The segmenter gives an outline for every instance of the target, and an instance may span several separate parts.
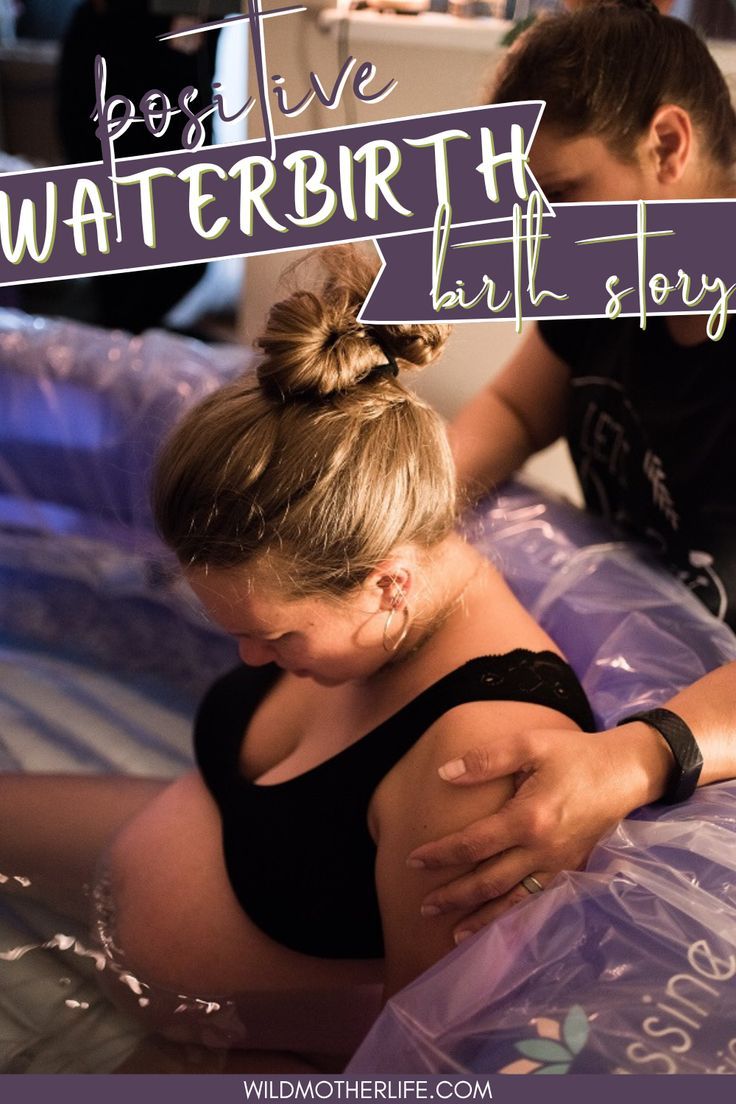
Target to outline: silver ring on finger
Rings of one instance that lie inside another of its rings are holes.
[[[544,887],[534,875],[528,875],[522,879],[520,884],[531,894],[542,892]]]

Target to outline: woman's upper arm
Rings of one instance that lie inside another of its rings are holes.
[[[471,491],[483,488],[506,478],[532,454],[551,444],[564,432],[567,410],[570,375],[569,367],[544,341],[537,326],[532,326],[514,354],[497,375],[457,415],[449,429],[460,483]]]
[[[513,793],[512,779],[503,779],[460,790],[444,783],[437,774],[440,765],[473,746],[531,728],[560,725],[560,714],[545,707],[513,702],[473,702],[455,708],[433,725],[381,784],[374,798],[371,820],[377,841],[376,882],[382,917],[386,955],[386,997],[397,991],[454,947],[452,933],[458,915],[422,916],[419,908],[424,897],[432,889],[471,869],[472,865],[449,870],[431,871],[408,868],[406,861],[409,852],[422,843],[450,833],[498,810]]]

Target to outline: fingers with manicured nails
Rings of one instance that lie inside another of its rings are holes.
[[[458,944],[471,935],[481,930],[490,923],[497,919],[515,905],[529,899],[532,895],[520,882],[512,890],[468,915],[458,922],[453,932],[454,942]],[[548,881],[548,875],[538,873],[533,876],[544,886]]]
[[[518,832],[509,822],[508,814],[503,811],[482,819],[455,833],[423,845],[411,852],[406,863],[413,868],[437,869],[444,867],[474,864],[498,854],[518,842]]]
[[[442,779],[448,782],[471,785],[514,774],[518,772],[525,772],[530,769],[529,755],[525,740],[509,741],[508,746],[486,747],[471,748],[460,757],[443,764],[439,769],[439,774]]]
[[[510,892],[535,866],[532,856],[521,848],[514,848],[488,862],[479,864],[474,870],[431,892],[423,901],[421,911],[423,916],[432,916],[456,910],[468,912]]]
[[[613,741],[621,736],[612,732],[610,745],[573,730],[538,730],[520,735],[511,751],[469,753],[463,757],[468,782],[483,781],[492,773],[514,774],[516,791],[501,810],[447,837],[425,844],[410,853],[409,865],[434,869],[452,866],[476,866],[474,871],[463,875],[427,896],[425,906],[443,911],[460,910],[466,913],[513,893],[523,877],[540,869],[550,876],[561,869],[579,868],[598,839],[631,808],[627,794],[628,775],[620,772]],[[596,793],[596,801],[590,801],[590,793]]]

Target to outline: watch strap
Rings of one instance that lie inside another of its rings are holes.
[[[661,803],[674,804],[684,801],[691,797],[697,786],[703,764],[702,754],[690,727],[679,715],[665,708],[655,708],[626,716],[617,722],[617,726],[638,721],[644,722],[657,730],[669,746],[674,758],[674,765],[664,793],[660,799]]]

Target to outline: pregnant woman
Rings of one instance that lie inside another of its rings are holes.
[[[280,1050],[313,1063],[339,1065],[358,1041],[378,1002],[359,1004],[371,985],[388,996],[453,948],[453,919],[420,909],[422,898],[443,878],[406,864],[411,849],[500,806],[513,789],[508,779],[457,792],[443,785],[437,767],[466,748],[535,727],[575,733],[593,726],[585,695],[556,646],[514,599],[495,569],[456,533],[455,472],[441,419],[401,381],[399,371],[426,364],[440,353],[447,331],[435,326],[365,328],[356,318],[375,271],[354,250],[327,251],[322,282],[273,306],[260,344],[264,355],[257,373],[218,391],[192,410],[163,448],[155,476],[154,503],[159,528],[209,617],[237,639],[243,664],[218,682],[203,700],[194,729],[198,769],[170,785],[120,779],[3,778],[0,782],[3,816],[14,816],[12,837],[0,832],[3,863],[28,873],[34,885],[59,883],[70,853],[75,857],[66,890],[93,876],[97,851],[107,850],[95,890],[96,927],[121,992],[150,1027],[180,1039],[182,993],[212,1006],[200,1039],[232,1047],[248,1052],[239,1068],[254,1068],[254,1052]],[[522,900],[542,887],[526,876],[514,892]],[[275,1070],[280,1059],[259,1058]]]

